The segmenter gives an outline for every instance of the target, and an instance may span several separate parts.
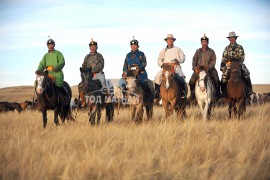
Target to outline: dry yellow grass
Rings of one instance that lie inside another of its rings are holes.
[[[0,179],[270,179],[270,173],[270,104],[259,107],[248,107],[244,120],[227,120],[227,108],[221,108],[215,109],[214,118],[207,123],[203,123],[200,117],[198,108],[192,108],[187,110],[188,117],[183,121],[177,120],[175,113],[170,119],[164,119],[164,111],[159,107],[155,107],[154,120],[137,125],[133,124],[129,118],[129,113],[127,109],[121,110],[120,116],[115,115],[115,121],[109,125],[105,122],[103,112],[101,125],[93,127],[88,124],[88,116],[86,112],[79,112],[75,123],[70,123],[57,127],[53,124],[53,113],[49,112],[47,130],[42,128],[41,114],[37,112],[26,111],[21,113],[0,113],[1,136],[0,141]]]

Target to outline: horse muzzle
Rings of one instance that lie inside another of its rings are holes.
[[[43,93],[44,89],[39,87],[36,88],[36,92],[39,96],[40,95]]]
[[[200,89],[203,93],[205,91],[205,87],[200,87]]]

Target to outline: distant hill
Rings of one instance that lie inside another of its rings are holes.
[[[32,100],[34,93],[34,87],[32,86],[16,86],[12,87],[0,88],[0,101],[19,102],[23,102],[26,100]],[[253,88],[254,92],[261,93],[263,93],[270,92],[270,84],[261,84],[257,85],[253,85]],[[73,97],[78,97],[78,86],[76,85],[71,87],[72,91]],[[118,81],[118,79],[111,79],[112,83],[115,85],[117,85]]]

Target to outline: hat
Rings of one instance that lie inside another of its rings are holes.
[[[54,44],[55,46],[55,41],[49,37],[51,36],[49,34],[48,38],[49,38],[46,43],[47,45],[50,44]]]
[[[130,45],[138,45],[139,44],[138,40],[135,39],[133,35],[133,39],[130,41]]]
[[[233,32],[229,32],[229,34],[227,38],[234,37],[238,37],[240,36],[236,36],[236,33],[232,31]]]
[[[163,39],[166,41],[168,40],[166,39],[173,39],[175,42],[176,38],[173,38],[175,37],[171,34],[168,34],[166,38]]]
[[[209,38],[205,36],[205,33],[204,35],[201,39],[201,41],[204,40],[209,41]]]
[[[97,46],[97,42],[92,39],[94,38],[91,38],[91,43],[90,41],[89,46],[95,45],[96,46]]]

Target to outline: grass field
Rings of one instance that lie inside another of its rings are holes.
[[[1,129],[0,144],[0,179],[270,179],[270,103],[260,106],[248,107],[244,119],[240,120],[233,119],[228,120],[227,107],[215,108],[212,119],[206,123],[202,122],[198,107],[187,109],[187,118],[181,121],[176,114],[165,120],[163,109],[159,107],[154,107],[154,119],[148,123],[144,118],[144,123],[136,126],[130,119],[128,109],[122,109],[119,115],[115,114],[115,120],[107,125],[103,112],[101,126],[89,126],[87,112],[79,112],[75,123],[67,122],[63,125],[56,127],[53,122],[53,112],[48,112],[48,124],[46,129],[42,129],[42,118],[41,113],[34,111],[25,111],[21,113],[11,112],[0,114],[0,125]],[[21,101],[15,97],[13,101]]]

